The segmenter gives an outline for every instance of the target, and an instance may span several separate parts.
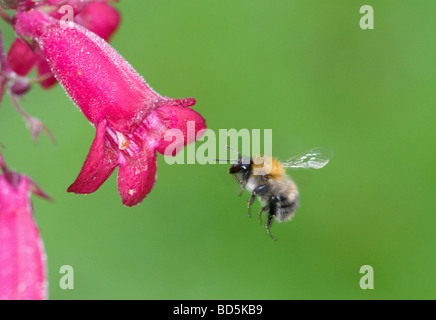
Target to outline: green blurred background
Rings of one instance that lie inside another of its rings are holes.
[[[30,115],[39,116],[59,140],[56,146],[44,134],[37,145],[33,144],[23,122],[6,96],[0,110],[0,140],[6,147],[3,152],[9,166],[32,177],[55,199],[54,204],[34,198],[35,215],[47,249],[51,299],[436,299],[435,196],[436,40],[436,2],[431,0],[414,1],[231,0],[210,1],[198,0],[123,0],[117,5],[123,16],[123,23],[111,43],[159,93],[176,98],[192,96],[198,100],[195,109],[205,116],[209,129],[273,129],[273,153],[282,160],[314,146],[327,146],[334,150],[336,156],[327,167],[318,171],[290,171],[299,186],[302,198],[301,206],[292,222],[273,225],[272,231],[280,241],[272,242],[256,218],[246,218],[247,194],[238,198],[239,187],[227,172],[228,165],[169,165],[159,156],[158,179],[154,189],[140,207],[123,208],[117,191],[115,173],[94,195],[80,196],[66,193],[66,188],[76,179],[96,132],[59,86],[49,91],[34,88],[21,102]],[[63,291],[59,286],[59,268],[70,264],[75,270],[75,289]],[[373,5],[375,12],[375,30],[361,30],[359,8],[365,4]],[[361,290],[359,268],[364,265],[372,265],[375,272],[375,290]],[[11,45],[13,33],[4,30],[6,44]],[[256,201],[253,214],[261,207]]]

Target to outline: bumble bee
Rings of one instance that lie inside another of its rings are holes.
[[[281,162],[271,157],[267,156],[244,157],[237,151],[239,155],[239,160],[227,160],[237,162],[230,167],[229,171],[242,188],[240,195],[246,190],[252,193],[248,203],[248,215],[251,216],[250,209],[256,197],[259,199],[263,206],[259,212],[258,217],[261,223],[261,216],[263,212],[267,212],[268,214],[265,226],[267,234],[274,240],[277,239],[269,232],[274,218],[279,222],[289,221],[294,215],[299,205],[300,195],[296,184],[286,173],[286,168],[319,169],[325,167],[331,158],[332,154],[328,151],[321,148],[314,148],[295,156],[285,162]]]

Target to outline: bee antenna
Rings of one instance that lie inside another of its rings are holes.
[[[231,150],[234,151],[234,152],[239,154],[240,156],[241,153],[239,151],[232,147],[227,145],[226,147]]]
[[[228,162],[226,163],[234,162],[236,163],[240,160],[231,159],[215,159],[216,161],[223,162]]]
[[[231,148],[233,147],[227,145],[226,147],[239,155],[238,159],[239,158],[240,161],[242,159],[242,155],[239,151],[234,148]]]

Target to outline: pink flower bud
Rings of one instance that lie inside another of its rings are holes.
[[[32,69],[36,63],[37,57],[33,52],[29,45],[21,39],[16,39],[9,50],[7,57],[8,64],[10,68],[20,76],[24,76],[28,74]]]
[[[81,25],[102,38],[107,41],[111,38],[111,37],[116,31],[119,25],[120,21],[120,15],[116,9],[106,3],[102,2],[91,2],[82,10],[75,16],[75,22],[80,25]]]
[[[10,83],[9,88],[10,92],[14,95],[17,96],[21,96],[28,92],[30,89],[30,84],[26,81],[21,80],[17,80]]]

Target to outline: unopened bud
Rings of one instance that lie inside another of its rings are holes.
[[[10,83],[9,87],[10,93],[17,96],[21,96],[28,92],[30,90],[31,86],[27,81],[21,80],[17,80]]]

